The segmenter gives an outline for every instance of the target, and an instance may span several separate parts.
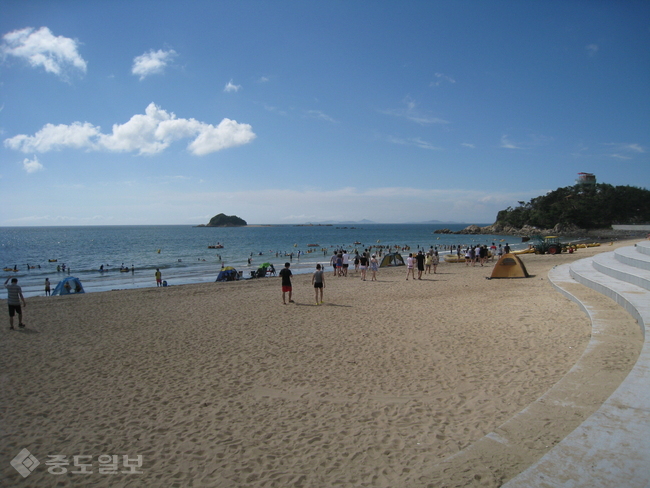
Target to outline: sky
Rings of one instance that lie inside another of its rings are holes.
[[[580,172],[594,173],[598,182],[650,188],[650,2],[644,1],[288,1],[52,1],[2,0],[0,10],[0,226],[202,224],[218,213],[240,216],[250,224],[286,224],[367,219],[379,223],[438,221],[493,223],[498,211],[562,187],[573,185]]]

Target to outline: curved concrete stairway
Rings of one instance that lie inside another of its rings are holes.
[[[548,277],[559,292],[576,301],[591,318],[590,310],[568,291],[564,285],[577,282],[609,297],[624,308],[636,319],[643,334],[644,340],[638,360],[626,378],[597,411],[535,463],[503,486],[509,488],[566,488],[573,487],[606,488],[650,488],[650,337],[646,332],[646,325],[650,325],[650,241],[642,241],[635,246],[622,248],[554,268]],[[592,320],[592,342],[598,342],[598,324]]]

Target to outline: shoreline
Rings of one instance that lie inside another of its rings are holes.
[[[79,273],[71,272],[50,273],[51,285],[53,291],[59,281],[77,274],[83,285],[85,293],[96,293],[125,290],[136,290],[156,288],[154,274],[156,266],[144,268],[136,268],[135,273],[120,273],[118,267],[107,268],[104,273],[99,273],[88,275],[87,271]],[[193,262],[187,262],[188,268],[169,268],[160,266],[164,280],[168,282],[169,287],[191,284],[210,283],[215,282],[221,270],[219,263]],[[289,256],[255,256],[256,260],[267,261],[272,261],[278,272],[285,262],[290,262],[292,271],[296,274],[308,274],[314,272],[316,264],[321,264],[326,270],[330,269],[331,248],[324,257],[320,252],[314,253],[303,253],[300,260],[295,255],[292,261]],[[34,278],[30,279],[29,272],[21,272],[17,275],[25,297],[45,297],[42,282],[35,283]],[[581,243],[596,243],[601,244],[618,243],[622,239],[596,239],[588,237],[584,237],[580,239],[562,239],[562,242]],[[258,269],[259,265],[254,263],[252,265],[234,266],[244,274],[238,281],[251,281],[250,273]],[[532,242],[526,242],[513,242],[511,246],[513,250],[524,249]],[[412,249],[400,252],[404,258],[411,252],[416,252],[420,249]],[[449,250],[438,250],[442,260],[443,255],[456,252]],[[464,236],[480,236],[481,234],[464,234]],[[13,276],[13,273],[7,273],[5,277]]]

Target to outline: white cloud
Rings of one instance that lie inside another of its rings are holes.
[[[469,148],[475,148],[475,145],[470,143],[461,143],[461,145]]]
[[[438,124],[447,124],[450,122],[439,118],[426,115],[421,113],[417,108],[416,102],[410,97],[406,97],[403,101],[405,108],[399,109],[379,110],[380,113],[393,116],[406,118],[406,119],[417,123],[421,125]]]
[[[261,76],[258,80],[259,83],[265,83],[270,81],[270,79],[269,78],[265,76]]]
[[[173,50],[160,50],[156,51],[152,50],[134,58],[132,70],[132,74],[139,76],[140,82],[149,75],[158,74],[162,74],[167,66],[178,54]]]
[[[645,148],[639,144],[617,143],[613,143],[609,144],[605,144],[608,146],[612,146],[618,151],[630,152],[635,153],[642,154],[645,152]]]
[[[390,136],[389,135],[388,141],[394,144],[404,145],[409,146],[415,146],[423,149],[434,150],[440,150],[441,148],[435,146],[429,142],[425,141],[420,138],[410,138],[406,139]]]
[[[646,152],[645,148],[639,144],[635,143],[606,143],[605,146],[611,146],[613,152],[609,154],[609,158],[610,157],[618,159],[627,160],[633,159],[633,156],[637,154],[642,154]]]
[[[503,135],[501,138],[501,143],[500,147],[510,149],[520,149],[520,147],[514,143],[510,141],[508,135]]]
[[[225,85],[224,90],[224,92],[228,93],[233,92],[238,92],[242,87],[241,85],[237,85],[233,84],[233,80],[231,80]]]
[[[599,46],[595,44],[590,44],[586,46],[587,53],[589,57],[595,57],[599,50]]]
[[[92,150],[106,150],[112,152],[137,152],[141,154],[154,154],[162,152],[174,142],[181,139],[195,138],[188,146],[188,150],[196,155],[204,155],[227,148],[242,145],[252,141],[256,137],[250,125],[224,118],[217,127],[194,119],[177,118],[174,113],[169,113],[152,103],[146,109],[144,114],[137,114],[124,124],[114,124],[110,134],[102,134],[100,127],[87,123],[74,122],[70,125],[59,125],[47,124],[33,136],[17,135],[4,141],[5,147],[24,152],[38,152],[42,153],[66,148]]]
[[[529,149],[550,144],[554,141],[553,137],[546,136],[542,134],[531,133],[529,132],[525,133],[516,130],[513,132],[517,133],[515,142],[510,134],[505,134],[501,136],[500,147],[508,149]]]
[[[33,160],[31,160],[26,158],[23,162],[23,169],[29,174],[39,171],[40,171],[44,169],[43,165],[39,162],[37,157],[35,155]]]
[[[223,149],[249,143],[256,137],[249,124],[240,124],[233,120],[224,118],[216,128],[212,125],[203,125],[199,134],[196,138],[187,148],[194,154],[200,156]]]
[[[14,150],[19,150],[26,153],[33,152],[38,152],[43,153],[64,148],[83,149],[95,149],[96,144],[92,140],[99,135],[99,128],[87,123],[74,122],[73,124],[69,125],[60,124],[60,125],[47,124],[39,131],[34,136],[20,135],[15,136],[4,141],[4,146]]]
[[[631,152],[641,153],[645,153],[645,149],[641,146],[638,144],[625,144],[621,147]]]
[[[309,110],[306,112],[309,117],[318,118],[316,119],[324,120],[329,122],[336,123],[336,120],[321,111],[317,110]]]
[[[1,52],[5,55],[12,56],[26,60],[33,67],[43,67],[46,71],[54,74],[66,80],[70,71],[79,71],[85,74],[87,67],[86,62],[78,52],[78,41],[61,36],[54,36],[46,26],[36,30],[31,27],[22,29],[10,32],[3,36],[3,43],[0,47]]]
[[[445,83],[455,84],[456,80],[447,75],[440,73],[435,73],[436,80],[430,83],[430,86],[439,86]]]

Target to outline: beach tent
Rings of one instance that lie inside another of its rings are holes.
[[[84,290],[80,280],[75,277],[67,277],[60,281],[52,292],[51,294],[52,296],[59,295],[65,295],[75,293],[84,293]]]
[[[216,280],[216,282],[230,281],[233,281],[237,279],[237,272],[235,268],[229,266],[224,268],[223,268],[219,274]]]
[[[389,253],[384,256],[380,264],[380,267],[397,266],[401,266],[405,265],[404,261],[402,257],[399,253]]]
[[[527,271],[525,266],[521,260],[516,254],[509,253],[502,256],[495,265],[490,278],[524,278],[530,276]]]

